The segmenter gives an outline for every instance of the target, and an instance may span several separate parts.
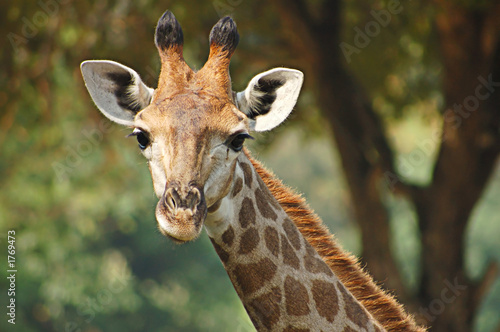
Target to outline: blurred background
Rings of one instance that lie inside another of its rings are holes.
[[[238,24],[240,43],[231,64],[234,91],[242,91],[252,76],[276,66],[294,67],[305,72],[305,85],[291,119],[271,133],[259,134],[250,145],[252,152],[289,185],[302,192],[345,249],[357,254],[376,280],[395,293],[420,322],[432,327],[430,331],[499,331],[500,293],[500,165],[497,157],[500,151],[500,7],[498,1],[450,0],[421,1],[369,0],[260,1],[238,0],[193,1],[113,0],[101,1],[40,0],[7,0],[0,3],[0,154],[0,275],[2,315],[0,331],[45,331],[250,331],[254,330],[205,233],[196,242],[176,247],[156,230],[154,211],[156,200],[147,166],[128,130],[106,121],[91,101],[80,74],[79,63],[89,59],[112,59],[135,69],[150,86],[155,87],[160,63],[153,41],[156,21],[167,8],[173,12],[184,29],[184,57],[193,69],[201,68],[208,55],[208,33],[219,18],[230,14]],[[7,231],[16,231],[16,326],[8,324]]]

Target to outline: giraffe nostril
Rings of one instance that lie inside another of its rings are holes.
[[[164,201],[164,205],[169,209],[173,211],[179,207],[180,201],[180,197],[176,190],[174,188],[170,188],[165,192]]]
[[[197,206],[200,201],[200,194],[198,189],[194,188],[191,188],[185,198],[185,204],[186,208],[192,209],[194,210]]]
[[[190,193],[192,197],[190,202],[192,207],[194,207],[198,205],[200,203],[201,199],[201,194],[198,188],[192,188]]]
[[[172,198],[174,197],[170,197],[166,200],[168,200],[167,204],[173,209],[177,208],[176,207],[176,204],[174,199]]]

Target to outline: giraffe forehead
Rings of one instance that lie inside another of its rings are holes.
[[[148,129],[153,135],[156,132],[163,133],[167,128],[180,134],[198,136],[204,133],[210,135],[219,135],[223,137],[229,135],[234,132],[237,128],[246,126],[246,117],[243,113],[239,112],[231,101],[213,97],[196,94],[183,94],[160,101],[153,101],[151,105],[137,115],[136,124],[139,127],[143,126]]]

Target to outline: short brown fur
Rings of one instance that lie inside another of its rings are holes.
[[[339,278],[344,285],[387,331],[412,331],[423,332],[427,329],[416,324],[413,317],[404,311],[403,307],[389,294],[376,285],[371,276],[363,270],[358,261],[354,256],[344,251],[329,232],[319,217],[309,207],[304,198],[285,185],[257,161],[253,159],[246,149],[245,153],[266,185],[288,215],[296,225],[302,234]]]

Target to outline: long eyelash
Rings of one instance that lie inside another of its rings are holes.
[[[131,133],[125,136],[128,137],[126,138],[136,136],[140,134],[142,131],[143,133],[146,132],[138,128],[134,128],[134,131]]]
[[[232,135],[231,135],[229,139],[231,140],[235,138],[240,135],[244,136],[245,139],[252,139],[252,140],[256,139],[247,133],[243,132],[238,132],[236,133]]]

